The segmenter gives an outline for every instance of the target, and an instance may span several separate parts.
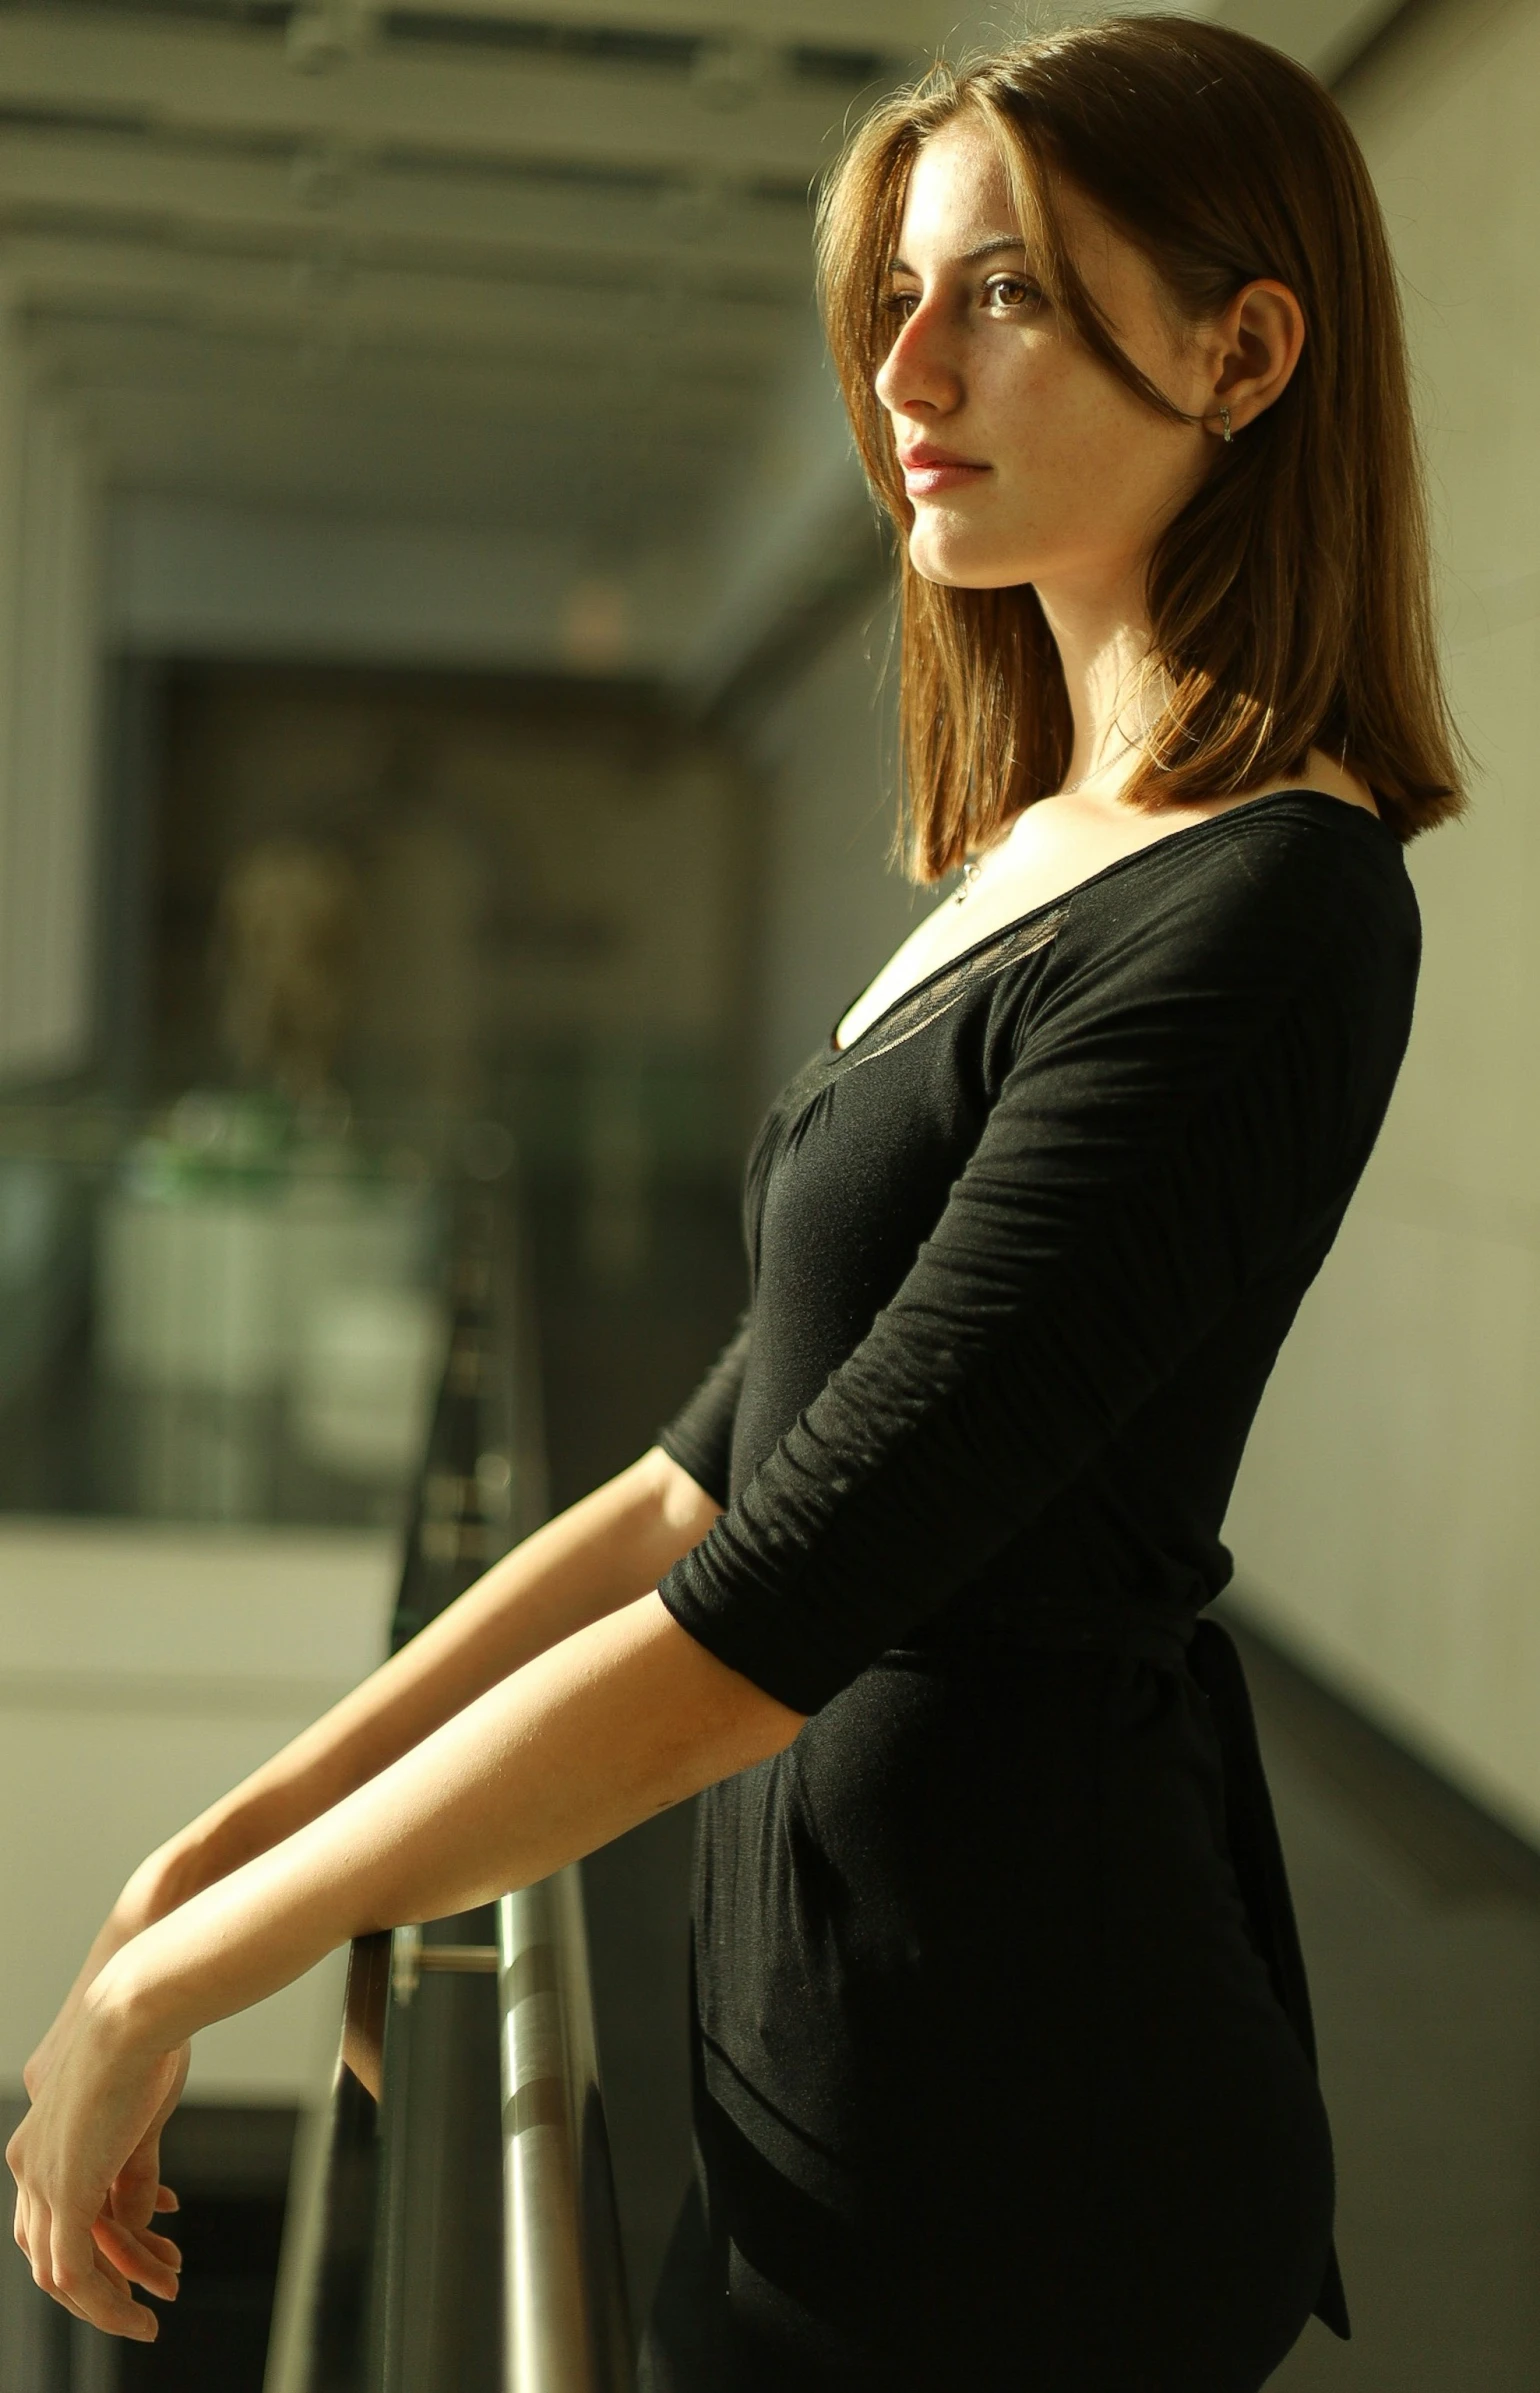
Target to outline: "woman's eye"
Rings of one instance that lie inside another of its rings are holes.
[[[990,304],[1002,306],[1013,311],[1024,310],[1040,303],[1044,296],[1039,287],[1022,276],[1000,275],[991,278],[985,286],[985,294]]]
[[[900,321],[906,320],[918,302],[918,293],[904,291],[891,291],[884,295],[882,305],[884,313]]]

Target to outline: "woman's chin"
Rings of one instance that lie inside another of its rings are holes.
[[[909,562],[919,577],[944,586],[978,590],[1011,587],[1033,578],[1019,558],[1004,558],[976,538],[956,537],[947,527],[927,520],[922,514],[912,525],[908,541]]]

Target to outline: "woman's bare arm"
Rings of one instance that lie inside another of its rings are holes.
[[[669,1567],[705,1535],[720,1507],[659,1447],[525,1539],[439,1617],[298,1737],[160,1848],[134,1873],[97,1937],[54,2025],[26,2066],[27,2091],[36,2094],[87,1987],[107,1961],[133,1936],[211,1884],[300,1829],[394,1762],[480,1694],[554,1645],[653,1588]]]
[[[153,2335],[151,2316],[130,2298],[127,2279],[168,2294],[176,2284],[165,2246],[116,2224],[109,2202],[114,2182],[167,2103],[177,2051],[198,2028],[272,1994],[352,1935],[456,1911],[538,1878],[709,1784],[785,1748],[802,1718],[715,1659],[649,1594],[584,1627],[475,1699],[319,1816],[225,1876],[131,1941],[96,1977],[33,2109],[7,2153],[19,2183],[18,2234],[45,2288],[110,2332]]]

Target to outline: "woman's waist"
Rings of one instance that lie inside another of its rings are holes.
[[[946,1668],[979,1660],[996,1665],[1050,1653],[1100,1655],[1181,1667],[1210,1590],[1192,1578],[1176,1593],[1162,1580],[1045,1590],[1023,1586],[1015,1576],[994,1575],[968,1586],[880,1658],[879,1667]]]

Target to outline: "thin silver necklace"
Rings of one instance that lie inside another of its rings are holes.
[[[997,860],[1003,857],[1016,831],[1029,809],[1024,807],[1013,819],[1005,837],[980,855],[970,854],[962,865],[959,885],[952,894],[950,903],[960,905],[970,898],[982,878],[986,876],[991,859]],[[1109,766],[1103,765],[1094,772],[1084,775],[1080,781],[1053,794],[1060,796],[1073,795],[1090,786]]]
[[[963,863],[959,887],[952,893],[951,904],[958,905],[964,903],[973,893],[982,879],[987,877],[991,866],[1004,857],[1014,834],[1025,813],[1024,809],[1014,819],[1005,836],[981,854],[970,854]]]

